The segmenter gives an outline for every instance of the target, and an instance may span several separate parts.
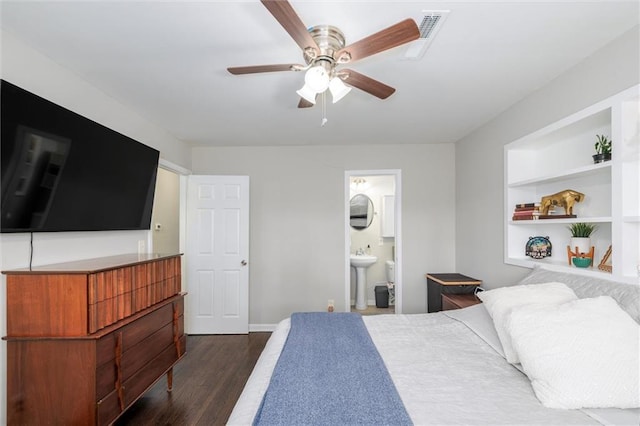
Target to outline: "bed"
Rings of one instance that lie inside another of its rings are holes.
[[[536,267],[512,289],[530,291],[530,295],[515,294],[516,304],[525,305],[509,309],[506,322],[513,342],[504,341],[502,325],[498,320],[504,296],[488,290],[483,304],[453,311],[424,314],[362,316],[362,321],[386,368],[411,423],[418,425],[437,424],[591,424],[640,425],[640,385],[639,381],[640,357],[640,286],[630,285],[565,273],[559,273]],[[289,336],[291,321],[290,317],[279,324],[267,343],[228,421],[229,425],[301,423],[299,418],[288,418],[288,409],[279,408],[276,416],[267,421],[259,414],[273,387],[272,378],[281,368],[279,360]],[[557,388],[539,387],[548,372],[539,366],[545,359],[563,371],[553,375],[551,382],[580,363],[563,356],[574,349],[591,354],[588,376],[569,377],[558,385],[562,392],[558,395]],[[569,330],[570,335],[559,335],[557,342],[546,337],[541,342],[529,333],[552,328],[547,321],[562,319],[562,324],[571,322],[566,315],[588,325],[588,334],[579,338],[581,331]],[[301,422],[311,424],[347,423],[374,424],[371,419],[336,421],[338,417],[313,416]],[[550,287],[544,290],[544,299],[558,297],[559,303],[551,304],[534,303],[545,285],[560,289],[556,296]],[[592,334],[606,343],[588,346]],[[592,312],[596,306],[605,310],[602,318]],[[522,357],[513,362],[512,345]],[[287,397],[289,406],[299,405],[294,397]],[[565,287],[570,289],[572,299],[564,300],[568,297]],[[578,316],[581,309],[586,316],[583,321]],[[581,408],[556,408],[554,404],[564,406]],[[578,394],[565,397],[564,391]],[[527,345],[532,346],[533,354],[528,352]],[[620,353],[628,355],[619,361]],[[374,386],[370,392],[381,392]],[[571,387],[562,390],[568,381]]]

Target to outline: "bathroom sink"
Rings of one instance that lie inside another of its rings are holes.
[[[366,293],[366,269],[377,261],[377,257],[369,255],[360,255],[350,254],[350,265],[356,269],[356,301],[355,308],[359,310],[363,310],[367,308]]]
[[[353,255],[353,253],[350,257],[350,265],[357,268],[362,267],[368,267],[374,264],[377,260],[377,256],[365,255]]]

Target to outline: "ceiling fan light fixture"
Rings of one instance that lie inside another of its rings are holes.
[[[334,104],[340,100],[350,92],[351,88],[344,84],[342,80],[338,77],[334,77],[329,84],[329,89],[331,93],[333,102]]]
[[[344,34],[336,27],[329,25],[318,25],[311,27],[306,27],[288,0],[261,0],[261,2],[302,50],[305,65],[285,64],[259,65],[227,68],[233,75],[285,71],[305,71],[305,84],[297,93],[301,98],[298,103],[298,108],[306,108],[315,104],[315,97],[322,92],[323,112],[325,105],[325,91],[330,88],[334,104],[349,92],[352,86],[381,99],[385,99],[395,92],[395,89],[369,77],[352,70],[337,73],[336,66],[346,63],[360,60],[418,39],[422,34],[414,19],[408,18],[363,38],[346,46]],[[337,80],[331,85],[332,79],[342,76],[336,74],[346,75],[348,86]]]
[[[300,96],[310,103],[315,105],[316,101],[316,95],[317,93],[313,90],[306,84],[302,87],[302,88],[295,92]]]
[[[308,88],[316,93],[321,93],[325,91],[329,86],[330,82],[330,76],[325,67],[321,65],[311,67],[306,73],[305,76],[305,84]]]

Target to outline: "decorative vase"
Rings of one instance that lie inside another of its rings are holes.
[[[589,253],[591,249],[590,237],[572,237],[570,241],[570,248],[572,252],[577,247],[579,253]]]
[[[591,266],[592,263],[592,259],[587,257],[574,257],[572,260],[573,264],[577,267],[584,268]]]
[[[599,163],[611,160],[611,153],[605,153],[603,154],[598,154],[592,155],[594,163]]]

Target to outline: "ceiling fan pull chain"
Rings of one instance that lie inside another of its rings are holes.
[[[324,92],[322,92],[321,96],[322,112],[322,116],[321,127],[325,126],[328,120],[326,117],[326,91]]]

